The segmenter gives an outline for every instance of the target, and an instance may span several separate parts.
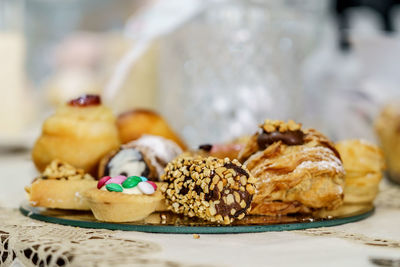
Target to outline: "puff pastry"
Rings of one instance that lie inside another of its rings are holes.
[[[388,169],[387,172],[389,178],[395,182],[400,183],[400,119],[400,112],[398,100],[393,102],[386,104],[375,122],[375,129],[380,141],[380,144],[383,150]]]
[[[385,167],[383,153],[380,148],[364,140],[343,140],[335,145],[341,156],[346,173],[345,178],[345,185],[344,190],[345,194],[344,203],[363,203],[372,202],[375,198],[379,191],[379,183],[383,176],[383,171]]]
[[[334,209],[340,206],[343,202],[344,169],[338,153],[331,142],[323,135],[314,129],[302,130],[301,125],[291,121],[285,123],[281,121],[272,121],[266,120],[264,124],[260,126],[260,131],[251,137],[249,141],[239,155],[239,159],[243,161],[245,166],[256,179],[256,190],[251,207],[251,214],[266,215],[281,215],[295,213],[310,213],[320,208]]]

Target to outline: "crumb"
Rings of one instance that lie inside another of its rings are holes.
[[[200,235],[198,234],[193,234],[193,238],[195,239],[199,239],[200,237]]]

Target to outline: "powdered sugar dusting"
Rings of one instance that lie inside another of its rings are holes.
[[[152,165],[156,167],[159,177],[164,171],[164,167],[157,160],[157,158],[166,163],[170,162],[177,156],[182,153],[181,148],[174,142],[168,139],[159,136],[147,135],[143,135],[142,137],[123,146],[130,147],[145,147],[150,155],[149,159],[151,160]]]
[[[299,164],[295,170],[296,171],[302,171],[302,169],[308,169],[315,168],[322,171],[325,170],[327,170],[334,169],[336,173],[343,173],[344,171],[342,164],[338,164],[337,162],[333,161],[328,161],[325,160],[321,161],[304,161],[300,164]]]

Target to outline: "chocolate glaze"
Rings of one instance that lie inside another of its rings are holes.
[[[276,131],[269,133],[268,133],[264,131],[260,134],[259,134],[257,138],[257,142],[259,147],[259,149],[264,149],[275,142],[280,141],[287,145],[302,145],[304,142],[304,134],[301,130],[297,130],[295,131],[290,131],[282,132]]]
[[[211,200],[217,200],[221,201],[219,203],[215,205],[216,212],[224,217],[227,215],[227,216],[232,217],[237,217],[242,213],[246,212],[246,211],[250,205],[252,200],[252,195],[251,195],[246,191],[234,190],[226,188],[221,192],[218,191],[217,187],[215,187],[212,192],[212,196]],[[235,201],[232,204],[228,205],[228,204],[224,202],[223,197],[233,193],[234,191],[238,192],[240,196],[240,199],[245,201],[246,205],[245,209],[241,207],[240,204]],[[236,211],[234,215],[230,214],[232,209],[235,209]],[[228,193],[224,192],[228,190],[229,191]]]
[[[208,144],[203,144],[199,146],[199,149],[207,152],[210,152],[213,146],[214,145]]]
[[[230,162],[229,163],[225,163],[224,166],[224,167],[228,169],[232,169],[236,171],[239,174],[246,176],[246,178],[249,178],[249,173],[245,171],[245,170],[238,166]]]
[[[205,200],[208,201],[212,200],[213,201],[219,200],[220,202],[215,205],[216,212],[224,217],[226,216],[237,218],[241,213],[245,213],[251,204],[252,199],[252,195],[251,195],[246,191],[234,190],[228,187],[224,188],[220,192],[217,186],[207,194],[205,194]],[[234,191],[238,192],[240,196],[240,199],[245,201],[247,207],[243,208],[240,205],[240,204],[235,201],[229,205],[223,201],[223,197],[233,193]],[[231,163],[227,163],[223,166],[228,169],[234,169],[239,175],[243,175],[249,178],[249,174],[242,168]],[[235,209],[236,211],[234,215],[230,214],[232,209]]]
[[[99,95],[95,95],[87,94],[79,97],[68,102],[68,105],[73,106],[81,107],[92,106],[100,105],[101,103],[101,99]]]

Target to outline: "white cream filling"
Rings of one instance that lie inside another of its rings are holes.
[[[121,193],[133,195],[143,195],[143,194],[140,190],[138,186],[132,187],[134,188],[123,188],[122,186],[121,184],[121,186],[123,189],[123,192],[118,192]],[[100,190],[105,191],[109,191],[106,188],[105,184]]]
[[[122,149],[112,158],[108,164],[109,174],[107,175],[114,177],[122,174],[123,172],[127,177],[132,176],[142,176],[146,168],[146,164],[143,160],[141,153],[135,149]]]

